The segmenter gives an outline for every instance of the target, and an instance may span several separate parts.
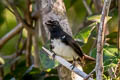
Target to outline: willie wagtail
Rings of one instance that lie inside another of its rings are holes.
[[[84,54],[81,49],[78,43],[69,35],[65,32],[63,30],[61,27],[61,26],[58,21],[54,20],[50,20],[45,23],[46,24],[48,29],[50,33],[50,47],[51,51],[55,53],[55,54],[60,56],[67,60],[68,61],[73,61],[75,58],[75,60],[77,59],[81,59],[79,60],[83,59],[81,60],[85,59],[92,60],[94,61],[95,59],[91,57]]]

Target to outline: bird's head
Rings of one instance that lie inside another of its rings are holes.
[[[58,21],[54,20],[49,20],[44,24],[46,24],[49,31],[52,32],[58,32],[62,30],[62,29]]]

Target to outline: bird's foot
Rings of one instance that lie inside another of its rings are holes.
[[[94,68],[88,75],[85,79],[86,80],[90,79],[89,78],[89,77],[93,77],[93,73],[95,72],[96,68]]]
[[[56,53],[55,55],[55,52],[52,56],[53,60],[55,60]]]
[[[75,67],[75,63],[74,63],[69,67],[72,67],[72,71]]]
[[[72,71],[75,67],[76,60],[73,56],[73,61],[71,66],[69,67],[72,67]]]

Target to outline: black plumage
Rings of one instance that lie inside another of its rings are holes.
[[[46,23],[46,24],[51,35],[50,36],[51,40],[50,38],[51,44],[51,50],[55,53],[63,57],[63,58],[67,58],[69,60],[73,59],[72,60],[75,58],[75,59],[80,58],[86,58],[91,60],[95,60],[95,59],[91,57],[84,54],[83,53],[78,43],[69,35],[65,32],[63,30],[60,25],[58,21],[54,21],[50,20],[47,22]]]

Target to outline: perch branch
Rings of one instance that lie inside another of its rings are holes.
[[[110,4],[111,2],[111,0],[104,0],[104,4],[102,12],[102,14],[101,18],[98,32],[97,45],[97,50],[96,63],[96,79],[98,80],[102,80],[103,68],[103,50],[104,42],[104,38],[106,23],[107,23],[106,20],[107,15],[108,16]]]
[[[55,55],[55,59],[60,63],[70,70],[74,72],[85,79],[86,79],[87,77],[88,79],[89,80],[94,80],[92,78],[88,78],[88,77],[88,75],[84,72],[83,72],[76,67],[70,65],[72,65],[72,64],[68,62],[64,59],[59,56]],[[53,56],[54,53],[52,53],[48,50],[46,48],[42,47],[43,50],[51,56]]]

